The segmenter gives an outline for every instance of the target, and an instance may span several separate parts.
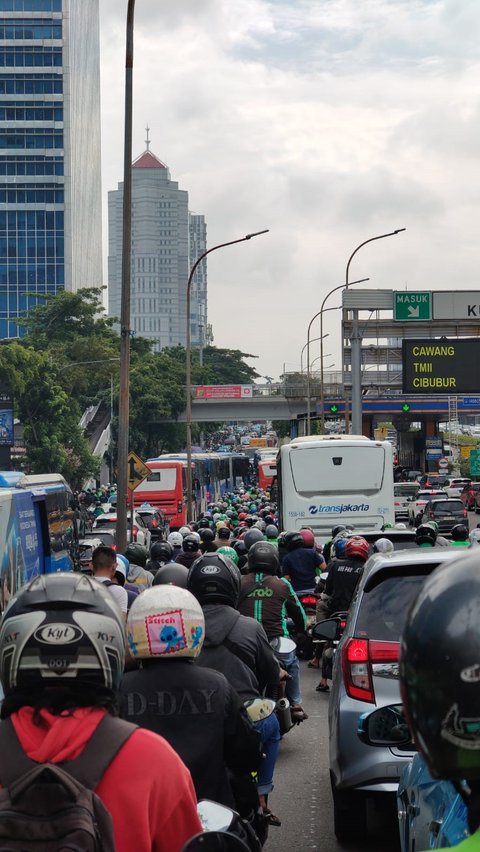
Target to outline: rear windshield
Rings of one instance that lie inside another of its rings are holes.
[[[339,446],[333,447],[328,444],[311,447],[297,448],[291,451],[289,458],[295,491],[304,496],[313,496],[320,493],[338,496],[344,494],[355,495],[356,493],[365,495],[377,493],[383,486],[385,463],[385,449],[380,446],[368,446],[357,447]]]
[[[401,636],[410,607],[418,594],[425,579],[424,575],[418,576],[407,576],[388,578],[369,591],[364,592],[359,608],[355,631],[355,636],[384,641],[400,641]]]
[[[463,504],[461,500],[450,501],[436,500],[432,505],[432,509],[437,513],[451,513],[458,512],[463,513],[464,508]]]
[[[415,495],[418,491],[418,487],[414,485],[402,484],[394,484],[394,495],[397,496],[406,497]]]

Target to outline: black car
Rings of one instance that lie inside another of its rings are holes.
[[[432,520],[438,524],[438,533],[450,533],[452,529],[455,525],[463,523],[468,527],[468,514],[463,502],[460,498],[438,498],[428,502],[425,506],[421,520],[421,524]]]

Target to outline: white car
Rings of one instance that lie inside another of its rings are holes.
[[[421,489],[417,494],[414,500],[409,504],[408,513],[408,518],[409,524],[413,526],[418,525],[419,520],[422,516],[424,508],[428,501],[433,497],[447,497],[449,496],[445,490],[437,489]]]
[[[149,549],[151,540],[151,534],[139,513],[134,510],[133,523],[133,540],[139,544],[143,545]],[[103,528],[112,528],[116,529],[117,518],[116,511],[98,515],[95,519],[92,530]],[[130,511],[127,514],[127,542],[130,542]]]

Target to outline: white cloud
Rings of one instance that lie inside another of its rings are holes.
[[[284,361],[292,367],[299,361],[309,319],[317,311],[327,290],[342,282],[349,254],[363,239],[404,226],[407,233],[366,246],[352,264],[351,278],[370,276],[370,287],[451,289],[478,286],[478,211],[480,195],[476,149],[480,124],[478,96],[480,7],[477,0],[266,0],[180,0],[175,4],[154,0],[136,0],[134,79],[134,154],[142,153],[147,120],[154,152],[169,166],[173,179],[189,192],[190,209],[206,214],[210,246],[268,226],[270,234],[212,255],[209,260],[209,311],[217,345],[237,347],[259,355],[259,372],[278,376]],[[123,176],[124,43],[126,2],[101,0],[104,197]],[[340,345],[340,314],[329,312],[325,324],[338,366]]]

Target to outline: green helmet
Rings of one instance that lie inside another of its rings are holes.
[[[235,550],[231,547],[227,546],[223,546],[218,548],[216,552],[224,555],[231,559],[236,565],[238,565],[239,559],[238,555]]]

